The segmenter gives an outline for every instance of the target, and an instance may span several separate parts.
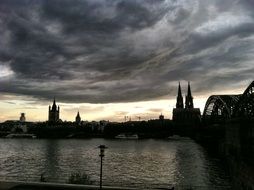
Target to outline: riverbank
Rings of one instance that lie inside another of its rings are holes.
[[[85,190],[87,189],[92,190],[94,189],[98,190],[99,188],[99,186],[91,185],[86,185],[68,184],[51,183],[39,182],[31,182],[13,181],[0,181],[0,190],[29,190],[33,189],[46,190],[50,189],[51,190],[60,190],[64,189],[65,190]],[[108,190],[137,190],[137,188],[129,188],[119,187],[103,186],[103,189]]]

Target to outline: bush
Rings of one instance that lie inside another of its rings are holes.
[[[72,173],[68,180],[68,183],[71,184],[82,184],[89,185],[93,184],[93,183],[88,175],[87,175],[83,173],[83,174],[79,172],[77,173]]]

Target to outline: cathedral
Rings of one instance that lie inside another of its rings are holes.
[[[176,123],[184,124],[188,125],[192,125],[200,122],[201,116],[200,109],[198,108],[194,108],[193,99],[191,92],[190,82],[188,82],[188,87],[187,94],[185,98],[185,107],[184,104],[183,99],[180,82],[179,82],[177,99],[176,106],[177,107],[173,109],[173,121]]]
[[[53,102],[52,109],[50,105],[49,107],[48,122],[50,122],[54,123],[59,122],[60,107],[58,105],[58,108],[55,101],[55,97]]]

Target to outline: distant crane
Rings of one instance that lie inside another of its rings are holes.
[[[130,121],[131,121],[131,116],[124,116],[124,121],[127,122],[127,120]],[[129,119],[130,120],[128,120],[128,119]]]
[[[141,118],[140,116],[136,116],[140,122]]]

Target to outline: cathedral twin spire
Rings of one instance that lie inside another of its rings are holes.
[[[188,82],[188,89],[187,94],[185,100],[185,109],[195,108],[194,107],[193,102],[193,98],[191,94],[190,82]],[[176,108],[182,108],[183,110],[184,106],[183,101],[183,97],[182,95],[180,82],[179,81],[178,92],[177,99]]]
[[[180,83],[179,81],[178,92],[177,99],[176,108],[184,108],[183,99],[181,89]]]
[[[185,108],[194,108],[193,102],[193,98],[191,94],[190,82],[188,82],[188,90],[185,103]]]

